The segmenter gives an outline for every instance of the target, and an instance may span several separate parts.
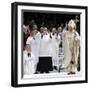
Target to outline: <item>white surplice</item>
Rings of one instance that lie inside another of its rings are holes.
[[[45,35],[43,35],[43,36],[40,40],[40,47],[39,56],[42,57],[47,56],[45,57],[51,56],[51,39],[49,33]]]
[[[34,53],[35,59],[35,63],[34,61],[35,67],[36,69],[37,67],[38,60],[39,50],[39,39],[35,37],[34,38],[30,36],[29,36],[26,42],[26,44],[29,44],[31,48],[33,55]]]
[[[51,41],[51,45],[52,49],[51,47],[52,54],[52,58],[53,66],[58,66],[59,64],[58,56],[59,52],[59,45],[61,40],[60,36],[55,33],[53,36],[53,33],[51,33],[51,37],[52,37]]]
[[[37,47],[37,44],[35,38],[34,38],[31,36],[29,36],[26,42],[26,44],[30,45],[32,52],[36,57],[37,52],[36,54]]]
[[[35,58],[32,52],[31,52],[29,57],[28,54],[28,53],[25,49],[23,52],[23,64],[24,76],[25,74],[28,75],[36,73],[35,72],[35,68],[34,61],[35,63]]]

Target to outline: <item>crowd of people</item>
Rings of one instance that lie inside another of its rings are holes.
[[[71,19],[70,21],[65,23],[65,25],[62,24],[56,28],[57,27],[50,27],[44,26],[44,25],[38,28],[37,24],[35,23],[28,25],[23,25],[23,29],[22,27],[23,33],[23,74],[28,74],[28,75],[32,74],[45,73],[49,73],[55,71],[59,73],[61,68],[63,68],[67,70],[68,71],[66,71],[68,75],[71,74],[76,74],[77,70],[78,62],[79,58],[80,36],[78,32],[77,31],[77,25],[75,21],[76,20]]]

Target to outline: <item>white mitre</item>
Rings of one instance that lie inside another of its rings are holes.
[[[75,22],[73,22],[75,21],[71,19],[68,24],[68,26],[73,28],[73,30],[76,26]]]

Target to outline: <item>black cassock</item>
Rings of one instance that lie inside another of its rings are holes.
[[[39,57],[39,62],[37,66],[37,71],[40,71],[40,73],[46,72],[47,74],[48,72],[53,70],[52,61],[52,57]]]

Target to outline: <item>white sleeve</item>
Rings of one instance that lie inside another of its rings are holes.
[[[41,33],[39,31],[35,36],[36,39],[40,39],[41,35]]]
[[[80,40],[80,36],[79,36],[78,32],[76,32],[76,36],[75,40]]]
[[[59,34],[57,40],[61,41],[61,36],[60,38]]]
[[[59,45],[61,41],[61,38],[58,34],[57,39],[58,45]]]
[[[35,61],[35,57],[32,53],[31,57],[33,61]]]

